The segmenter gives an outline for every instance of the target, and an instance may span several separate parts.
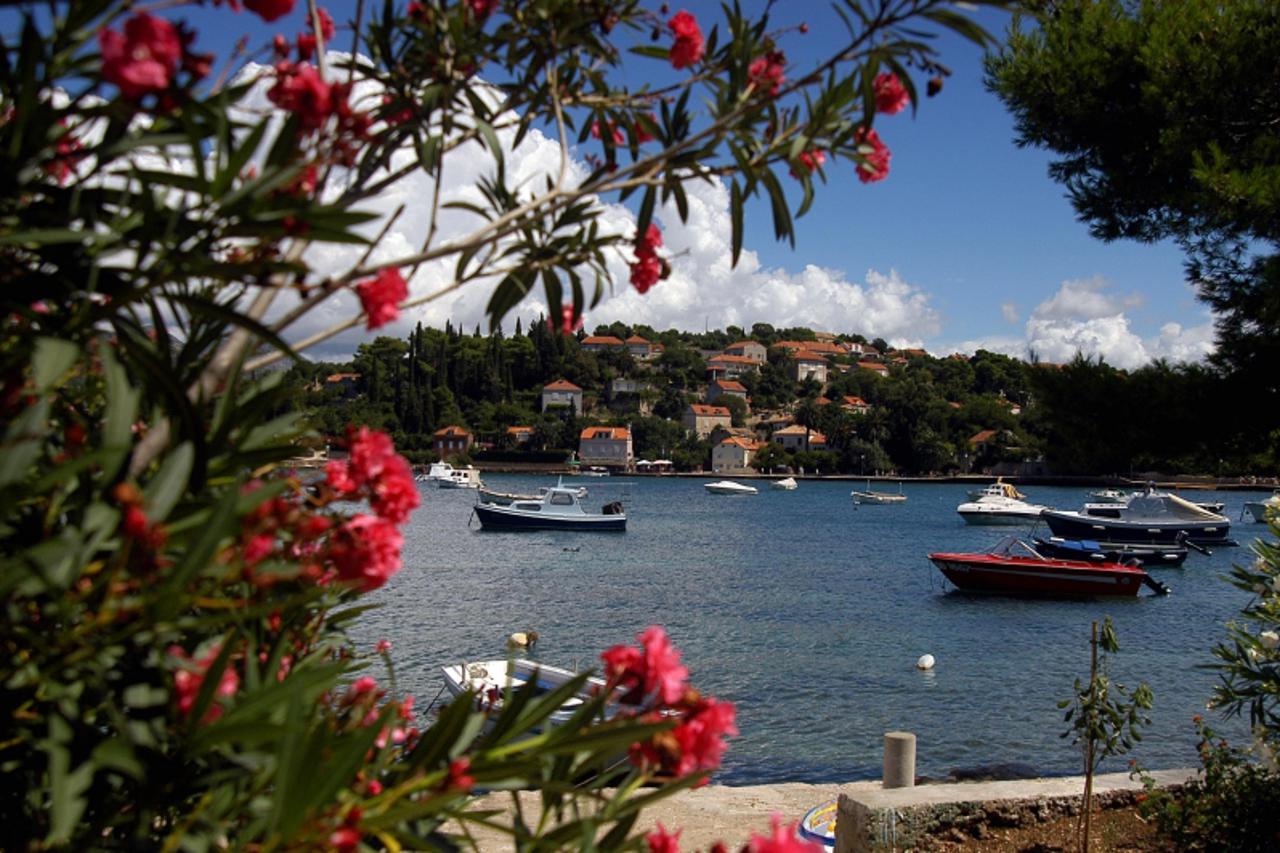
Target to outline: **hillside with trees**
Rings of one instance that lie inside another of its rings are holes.
[[[710,470],[712,444],[734,434],[759,443],[753,467],[850,474],[1008,472],[1137,476],[1150,472],[1231,476],[1274,472],[1277,462],[1265,439],[1221,418],[1231,387],[1214,367],[1157,362],[1129,372],[1083,356],[1066,365],[1030,362],[987,351],[938,358],[921,350],[892,350],[886,342],[852,334],[829,335],[802,328],[776,329],[767,323],[694,333],[615,323],[565,336],[542,320],[525,327],[518,321],[512,334],[417,327],[406,340],[380,336],[360,346],[349,363],[300,363],[286,374],[295,405],[308,412],[318,433],[335,436],[351,421],[387,430],[413,462],[433,461],[432,434],[450,424],[471,431],[478,445],[463,461],[564,461],[575,449],[582,429],[592,426],[630,426],[636,458],[671,459],[678,470]],[[738,377],[746,399],[724,394],[714,404],[729,409],[730,427],[700,438],[681,422],[691,404],[706,402],[713,361],[726,347],[751,340],[766,348],[767,359]],[[568,381],[582,390],[583,412],[542,404],[542,388],[555,381]],[[824,350],[827,376],[797,378],[797,345]],[[773,437],[776,430],[794,425],[808,430],[802,447],[785,447]],[[622,343],[643,339],[653,350],[639,359]],[[524,427],[528,438],[516,439],[512,427]],[[592,342],[614,339],[612,347]]]

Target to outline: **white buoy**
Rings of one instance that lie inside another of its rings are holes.
[[[931,670],[935,664],[935,658],[930,654],[924,654],[916,661],[916,668],[922,670]]]

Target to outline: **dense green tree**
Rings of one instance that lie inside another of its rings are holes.
[[[1280,224],[1280,76],[1277,72],[1276,46],[1280,41],[1280,7],[1272,0],[1189,0],[1177,3],[1069,0],[1037,5],[1035,14],[1016,20],[1006,46],[987,61],[988,83],[1015,115],[1019,144],[1047,148],[1058,156],[1049,173],[1066,187],[1077,213],[1100,239],[1175,240],[1185,250],[1189,277],[1216,313],[1217,363],[1230,371],[1226,379],[1240,396],[1256,400],[1233,418],[1232,428],[1257,446],[1267,441],[1280,400]]]

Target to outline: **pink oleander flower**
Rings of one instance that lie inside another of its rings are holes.
[[[748,68],[748,83],[755,87],[756,92],[766,93],[771,97],[777,97],[784,79],[785,55],[780,51],[769,51],[765,55],[754,60]]]
[[[268,556],[275,548],[275,538],[266,534],[256,534],[244,545],[242,556],[245,565],[252,567]]]
[[[408,297],[408,286],[398,269],[390,268],[379,271],[375,277],[357,284],[356,290],[367,318],[367,329],[371,331],[393,321],[398,317],[399,309],[398,304]]]
[[[636,636],[643,648],[617,645],[601,654],[606,679],[622,691],[621,701],[637,705],[653,700],[663,705],[673,705],[684,696],[688,669],[679,663],[680,653],[671,646],[665,631],[655,624]]]
[[[475,17],[480,20],[485,20],[499,6],[499,0],[467,0],[467,4]]]
[[[702,770],[713,770],[719,767],[727,744],[723,738],[739,734],[735,724],[736,708],[732,703],[719,701],[709,697],[699,697],[688,710],[683,720],[671,733],[679,745],[680,755],[673,769],[678,777]]]
[[[375,647],[375,653],[382,654],[390,651],[392,647],[392,643],[385,638],[378,641]]]
[[[877,75],[874,79],[873,84],[878,112],[890,115],[900,112],[910,103],[910,97],[906,89],[896,74],[886,72]]]
[[[771,817],[771,834],[767,837],[753,833],[750,840],[744,849],[745,853],[821,853],[823,847],[819,843],[798,838],[796,832],[798,821],[784,825],[780,816],[776,814]]]
[[[866,161],[857,165],[856,171],[861,182],[866,183],[880,181],[887,177],[890,167],[891,152],[880,139],[876,130],[860,127],[855,135],[855,141],[862,148],[870,148],[861,152]]]
[[[338,853],[350,853],[358,849],[362,833],[351,827],[344,826],[335,830],[328,838],[329,845]],[[251,0],[245,0],[246,4]]]
[[[398,455],[394,455],[385,464],[382,474],[375,482],[370,503],[375,512],[385,520],[398,524],[403,524],[420,504],[420,496],[413,479],[412,470],[406,461]]]
[[[332,88],[310,64],[303,62],[292,64],[283,61],[276,64],[277,82],[268,92],[268,98],[277,106],[298,116],[302,128],[309,131],[320,128],[334,111],[336,104]]]
[[[320,21],[320,35],[327,46],[333,39],[336,34],[336,25],[329,13],[322,7],[317,7],[317,16]],[[309,60],[315,52],[317,45],[317,39],[314,32],[304,32],[297,37],[297,47],[300,60]],[[311,17],[308,13],[307,18],[308,27],[312,24]]]
[[[168,21],[143,13],[137,13],[124,24],[124,34],[108,29],[99,30],[98,37],[102,58],[102,77],[108,82],[117,86],[125,98],[136,100],[149,93],[163,91],[170,86],[183,55],[182,39],[177,29]]]
[[[339,580],[359,583],[362,590],[367,592],[380,587],[402,568],[401,551],[404,539],[395,525],[378,517],[360,514],[354,517],[336,530],[329,543],[329,556],[337,571]]]
[[[826,162],[826,156],[824,151],[816,149],[802,152],[798,158],[801,169],[799,170],[793,167],[790,171],[792,176],[797,178],[801,176],[801,171],[805,174],[811,174],[819,169]]]
[[[470,758],[463,756],[452,761],[449,766],[444,786],[446,790],[469,791],[474,787],[475,779],[467,774],[470,768]]]
[[[637,143],[642,144],[656,139],[646,128],[645,123],[638,118],[633,125]],[[654,123],[658,123],[656,117],[653,113],[649,113],[647,118]]]
[[[673,68],[679,70],[699,62],[704,57],[705,45],[703,35],[695,17],[683,9],[668,21],[668,27],[675,36],[675,40],[669,51],[669,59]]]
[[[612,141],[615,146],[623,146],[626,142],[626,137],[622,130],[618,128],[614,122],[609,122],[607,126]],[[600,122],[592,122],[590,133],[593,139],[601,140],[603,134]]]
[[[194,660],[178,645],[169,648],[169,654],[177,660],[178,665],[173,674],[177,710],[184,716],[190,716],[209,667],[220,653],[222,647],[216,646],[200,660]],[[212,701],[201,722],[206,723],[211,722],[221,716],[223,710],[216,698],[233,696],[239,688],[239,676],[229,661],[222,673]]]
[[[251,11],[257,14],[266,22],[271,22],[290,13],[294,7],[297,0],[243,0],[243,5]]]
[[[326,465],[325,470],[327,483],[338,492],[344,494],[349,494],[358,490],[360,485],[351,475],[350,467],[345,460],[331,460]]]
[[[661,261],[654,255],[649,255],[640,258],[631,265],[630,283],[642,294],[660,280],[662,271]]]
[[[575,333],[578,329],[582,328],[583,322],[582,317],[576,314],[574,304],[561,306],[561,313],[560,322],[558,328],[552,317],[547,319],[548,327],[553,331],[568,335]]]
[[[661,822],[657,822],[655,830],[645,836],[648,853],[680,853],[679,838],[683,830],[668,832]]]
[[[388,467],[394,464],[394,460],[401,459],[396,452],[392,439],[384,432],[364,426],[356,428],[349,426],[347,432],[347,442],[351,475],[359,486],[380,478]]]
[[[643,236],[638,235],[635,239],[635,253],[638,258],[651,257],[656,255],[656,249],[663,246],[663,241],[661,231],[652,221]]]

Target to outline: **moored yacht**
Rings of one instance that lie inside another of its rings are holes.
[[[1175,544],[1181,539],[1202,544],[1235,544],[1227,538],[1230,528],[1229,519],[1173,494],[1149,487],[1146,491],[1132,495],[1126,504],[1087,503],[1078,511],[1046,510],[1042,516],[1055,536],[1067,539],[1098,540],[1112,542]]]

